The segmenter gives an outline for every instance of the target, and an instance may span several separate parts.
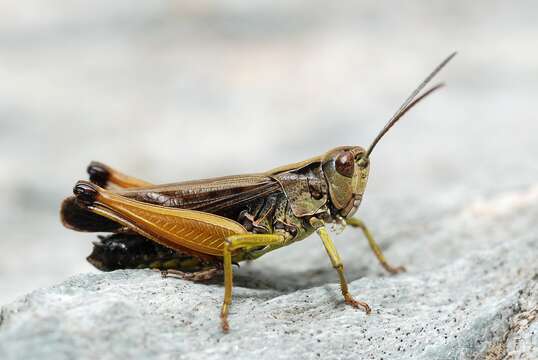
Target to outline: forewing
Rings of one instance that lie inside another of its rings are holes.
[[[212,213],[218,213],[230,208],[246,204],[258,198],[263,197],[282,190],[281,185],[274,179],[266,175],[253,174],[249,175],[240,175],[185,182],[172,184],[143,187],[119,191],[118,194],[139,201],[168,207],[202,211]]]

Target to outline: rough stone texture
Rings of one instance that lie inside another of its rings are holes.
[[[375,311],[368,316],[343,304],[328,260],[322,261],[322,250],[318,240],[308,239],[301,245],[310,244],[299,254],[280,251],[251,266],[244,266],[238,272],[230,321],[233,329],[225,336],[219,329],[218,309],[223,296],[219,278],[214,284],[197,284],[175,279],[164,279],[152,271],[118,271],[110,273],[77,275],[56,286],[35,291],[2,308],[0,331],[0,357],[4,359],[27,358],[50,358],[61,359],[105,357],[203,359],[359,358],[364,359],[536,359],[538,355],[538,261],[538,235],[535,224],[538,219],[538,186],[526,189],[498,195],[439,214],[433,219],[418,219],[380,239],[391,259],[405,260],[410,272],[396,276],[376,275],[380,271],[364,243],[338,241],[337,245],[345,255],[353,295],[370,303]]]

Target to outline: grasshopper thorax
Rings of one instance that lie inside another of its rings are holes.
[[[322,165],[323,172],[328,185],[330,199],[331,203],[341,217],[351,217],[356,211],[361,202],[368,178],[369,170],[369,162],[367,157],[365,156],[366,152],[362,147],[356,146],[344,146],[330,150],[323,156]]]

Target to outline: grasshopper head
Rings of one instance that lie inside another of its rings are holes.
[[[349,217],[354,214],[361,202],[368,178],[369,170],[369,160],[366,155],[366,151],[362,147],[356,146],[345,146],[333,149],[329,151],[324,155],[322,168],[329,188],[329,193],[332,205],[334,206],[342,217]]]

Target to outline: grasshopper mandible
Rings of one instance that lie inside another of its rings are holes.
[[[206,280],[223,271],[225,290],[220,316],[223,330],[229,331],[228,314],[232,298],[232,264],[255,259],[269,252],[303,239],[316,232],[320,237],[331,262],[339,277],[341,290],[345,303],[370,313],[369,304],[353,298],[349,291],[341,259],[325,227],[329,222],[361,228],[380,264],[390,273],[404,271],[404,267],[393,267],[386,260],[365,224],[353,216],[361,202],[368,178],[371,153],[379,141],[402,116],[421,100],[444,85],[440,83],[419,95],[432,78],[454,57],[454,52],[442,62],[410,95],[376,137],[367,149],[357,146],[342,146],[307,160],[287,165],[262,173],[232,176],[162,185],[155,185],[123,174],[101,163],[92,162],[88,168],[91,181],[78,181],[74,188],[74,195],[64,200],[61,211],[62,222],[66,227],[80,231],[113,233],[107,237],[101,236],[88,260],[99,269],[107,271],[123,268],[151,268],[161,270],[164,276],[174,276],[197,281]]]

